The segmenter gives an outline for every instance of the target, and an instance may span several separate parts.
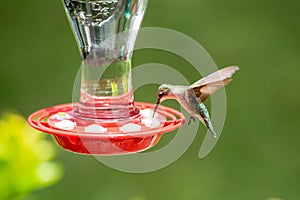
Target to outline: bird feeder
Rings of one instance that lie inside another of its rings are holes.
[[[30,115],[28,119],[29,124],[36,129],[46,133],[52,134],[58,145],[65,149],[73,152],[85,154],[110,155],[134,153],[143,151],[156,145],[163,134],[179,128],[185,121],[183,114],[176,110],[161,105],[153,117],[154,104],[142,102],[134,102],[131,74],[131,60],[135,41],[147,4],[147,0],[81,0],[63,0],[63,4],[80,50],[82,61],[82,71],[79,102],[55,106],[37,111]]]

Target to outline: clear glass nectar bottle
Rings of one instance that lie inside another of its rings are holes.
[[[112,120],[126,118],[130,118],[135,116],[140,112],[134,106],[134,101],[131,77],[131,63],[132,53],[138,30],[140,27],[146,8],[147,0],[62,0],[78,45],[80,50],[82,61],[82,71],[80,97],[80,105],[74,112],[75,116],[87,120]]]

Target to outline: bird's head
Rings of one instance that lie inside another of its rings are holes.
[[[159,105],[163,100],[167,99],[167,98],[171,93],[170,85],[166,84],[161,85],[158,89],[157,95],[157,99],[156,108],[155,106],[153,117]]]
[[[157,96],[158,104],[163,100],[168,97],[171,93],[171,90],[170,85],[166,84],[161,85],[158,89]]]

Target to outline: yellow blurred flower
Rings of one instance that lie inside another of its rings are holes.
[[[59,163],[52,161],[56,154],[54,146],[50,141],[46,140],[45,135],[33,129],[28,125],[24,118],[16,114],[5,113],[0,120],[0,192],[0,199],[8,199],[30,193],[34,190],[42,188],[56,183],[62,177],[62,168]]]

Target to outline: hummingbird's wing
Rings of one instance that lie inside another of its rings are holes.
[[[190,86],[193,91],[200,101],[203,102],[207,99],[206,98],[215,92],[222,87],[226,85],[232,80],[231,78],[234,73],[240,69],[236,66],[230,66],[217,71],[201,79]]]

